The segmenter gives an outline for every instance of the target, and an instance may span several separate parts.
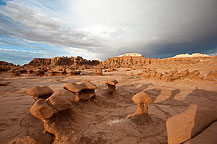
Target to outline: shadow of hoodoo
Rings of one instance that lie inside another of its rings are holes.
[[[189,144],[189,143],[193,143],[194,139],[195,138],[200,137],[201,132],[203,133],[204,130],[212,124],[217,121],[217,92],[208,91],[201,89],[196,89],[186,97],[185,102],[189,104],[189,107],[183,112],[172,117],[168,119],[166,125],[167,125],[168,143],[171,144],[185,143]],[[216,139],[216,135],[214,138],[211,134],[209,138],[211,143],[213,143]],[[191,141],[192,138],[192,142]]]

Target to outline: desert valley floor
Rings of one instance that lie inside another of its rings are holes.
[[[115,71],[111,72],[104,72],[102,76],[98,76],[90,75],[92,69],[83,70],[82,75],[76,76],[30,76],[23,74],[18,77],[11,78],[8,72],[0,72],[0,144],[12,142],[19,139],[22,144],[22,138],[28,141],[28,138],[33,139],[38,143],[65,143],[92,144],[168,144],[168,134],[166,124],[168,119],[178,114],[187,113],[188,109],[196,110],[193,117],[194,126],[191,129],[192,137],[190,141],[185,141],[186,143],[197,144],[213,143],[215,141],[210,141],[211,134],[217,134],[216,130],[210,132],[210,128],[216,127],[217,113],[217,81],[183,79],[172,81],[164,81],[153,78],[145,78],[141,76],[142,69],[137,69],[119,68]],[[54,91],[63,89],[63,84],[71,82],[82,82],[89,81],[97,86],[95,99],[92,101],[77,102],[72,105],[71,109],[58,113],[54,119],[59,136],[57,140],[54,135],[47,135],[43,133],[44,129],[43,122],[31,115],[29,111],[34,102],[32,96],[27,95],[26,91],[32,87],[37,86],[48,86]],[[146,92],[154,100],[153,104],[149,105],[148,115],[128,118],[128,114],[134,113],[138,107],[132,100],[132,96],[142,91]],[[119,82],[116,86],[116,92],[110,95],[104,82],[111,79],[115,79]],[[196,66],[200,69],[201,73],[207,74],[211,68],[215,70],[212,66],[206,68],[198,63],[195,67],[189,65],[188,69],[195,69]],[[175,124],[185,127],[184,119],[180,118],[181,121],[176,121]],[[169,137],[174,137],[171,133]],[[186,117],[191,117],[186,114]]]

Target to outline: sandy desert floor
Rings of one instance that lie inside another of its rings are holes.
[[[60,113],[58,117],[58,124],[69,134],[66,135],[67,141],[72,138],[76,143],[87,144],[107,144],[116,144],[166,144],[167,142],[166,120],[170,117],[183,112],[191,104],[197,104],[198,108],[206,108],[212,111],[217,111],[217,83],[213,81],[191,80],[187,79],[183,80],[179,80],[172,82],[167,82],[154,79],[143,79],[139,74],[141,70],[126,71],[122,68],[117,71],[111,72],[107,72],[102,76],[91,76],[87,75],[75,76],[43,77],[28,76],[24,75],[19,77],[11,78],[8,73],[4,72],[0,73],[0,80],[2,84],[0,87],[0,143],[2,144],[7,143],[18,137],[28,136],[39,139],[37,133],[41,133],[43,130],[43,122],[30,114],[29,110],[34,102],[33,98],[26,94],[26,90],[34,86],[48,86],[55,91],[63,88],[64,83],[73,82],[78,82],[87,80],[97,85],[96,94],[97,96],[94,102],[79,102],[74,104],[70,110]],[[131,99],[133,95],[141,91],[145,91],[154,99],[154,103],[149,106],[149,114],[150,115],[138,118],[127,118],[127,115],[136,111],[137,107]],[[115,79],[119,81],[116,92],[112,95],[107,93],[107,88],[104,82],[110,79]],[[61,141],[64,142],[64,137]]]

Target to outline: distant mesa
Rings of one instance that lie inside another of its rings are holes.
[[[142,57],[142,54],[138,53],[126,53],[122,55],[117,56],[120,57],[127,56],[138,57]]]
[[[206,54],[194,53],[192,54],[181,54],[177,55],[174,57],[172,58],[177,58],[190,57],[208,57],[210,56]]]

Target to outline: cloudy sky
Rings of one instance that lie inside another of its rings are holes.
[[[105,60],[110,57],[112,57],[129,52],[135,52],[142,53],[144,57],[163,58],[184,53],[193,53],[198,52],[213,55],[217,55],[217,0],[0,0],[0,60],[21,64],[27,63],[35,57],[75,56],[81,56],[87,59],[94,59]]]

